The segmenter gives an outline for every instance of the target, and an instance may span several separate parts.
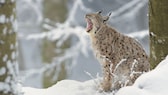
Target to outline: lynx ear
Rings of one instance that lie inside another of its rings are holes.
[[[110,12],[108,16],[104,16],[103,19],[103,23],[106,23],[104,22],[108,21],[109,18],[111,14]]]
[[[108,22],[109,16],[104,16],[103,18],[103,22],[104,24],[107,20]]]
[[[101,14],[102,12],[102,10],[101,10],[97,12],[97,14]]]

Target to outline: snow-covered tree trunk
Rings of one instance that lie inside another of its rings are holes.
[[[16,31],[15,9],[15,0],[0,0],[0,95],[18,95],[19,93],[18,94],[17,77],[18,69],[16,63]]]
[[[167,3],[168,5],[168,0],[149,0],[149,22],[150,38],[150,56],[151,68],[153,68],[162,60],[163,60],[168,53],[168,7]]]
[[[43,15],[45,19],[45,23],[49,24],[49,25],[53,26],[53,24],[60,22],[64,22],[66,18],[67,8],[66,9],[67,0],[44,0],[43,5]],[[58,82],[57,81],[67,78],[67,74],[66,71],[67,73],[65,66],[66,63],[64,62],[62,62],[60,68],[56,67],[55,68],[51,73],[51,71],[47,71],[44,73],[43,82],[43,86],[45,87],[49,87],[54,84]],[[55,52],[55,49],[59,47],[57,47],[54,45],[58,42],[56,41],[51,42],[51,40],[44,39],[43,42],[43,47],[42,51],[43,61],[45,63],[51,63],[54,58],[59,56],[61,55],[57,52]],[[71,42],[68,40],[66,41],[65,41],[64,45],[60,47],[59,49],[63,50],[67,50],[65,49],[69,48],[69,44],[66,44]],[[54,79],[54,78],[53,74],[54,76],[57,72],[56,69],[60,69],[60,72],[58,73],[58,77]],[[47,31],[49,30],[44,27]],[[48,22],[47,20],[48,18]],[[61,54],[63,54],[62,52]]]

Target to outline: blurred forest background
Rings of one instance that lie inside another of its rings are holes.
[[[141,43],[149,55],[148,22],[148,0],[16,0],[18,27],[17,35],[19,56],[20,76],[22,82],[24,86],[29,86],[41,88],[50,86],[54,84],[58,81],[64,79],[71,79],[81,81],[92,79],[92,77],[97,77],[101,76],[101,70],[100,66],[98,62],[94,57],[90,43],[90,39],[85,31],[86,23],[84,17],[86,13],[96,12],[103,9],[103,15],[107,15],[111,11],[112,15],[109,21],[109,24],[117,29],[118,31],[135,38]]]

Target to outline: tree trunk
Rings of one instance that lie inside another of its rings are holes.
[[[18,69],[16,63],[16,42],[15,21],[15,0],[1,0],[0,3],[0,95],[18,95],[17,82],[17,71]]]
[[[168,53],[168,7],[167,3],[168,5],[168,0],[149,0],[149,23],[150,39],[150,58],[151,68],[154,68],[159,62],[165,58]]]
[[[66,9],[66,4],[67,0],[44,0],[43,4],[44,4],[43,14],[44,18],[47,18],[51,21],[47,24],[51,24],[52,25],[56,23],[57,22],[64,22],[66,18],[67,8]],[[58,69],[56,66],[52,72],[51,71],[47,71],[44,73],[43,82],[43,86],[45,87],[49,87],[56,83],[60,80],[65,79],[67,76],[65,65],[65,63],[62,63],[60,72],[59,73],[57,78],[55,79],[53,79],[55,74],[56,74],[56,69]],[[44,39],[43,42],[42,54],[43,58],[43,62],[46,63],[52,63],[53,58],[60,55],[59,53],[55,52],[55,43],[57,43],[57,41],[51,42],[50,40]],[[68,47],[69,49],[69,44],[66,44],[66,42],[69,43],[69,40],[67,40],[63,46],[60,48],[63,50],[67,49]],[[61,54],[63,54],[62,52]],[[45,29],[44,30],[45,32]]]

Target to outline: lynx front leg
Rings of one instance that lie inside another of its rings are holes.
[[[103,91],[110,91],[111,90],[112,82],[112,75],[111,68],[112,70],[111,65],[112,64],[106,61],[103,65],[103,80],[101,84],[101,89],[102,87]]]

